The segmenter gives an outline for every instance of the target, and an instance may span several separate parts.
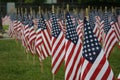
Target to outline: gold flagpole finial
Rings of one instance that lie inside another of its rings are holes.
[[[25,8],[25,14],[27,14],[27,8]]]
[[[41,12],[41,7],[39,5],[39,10],[38,14],[42,13]]]
[[[65,5],[67,6],[67,10],[69,13],[69,4]]]
[[[105,12],[107,12],[107,6],[105,6]]]
[[[89,11],[87,7],[86,10],[86,18],[89,19],[89,12],[88,14]]]
[[[31,7],[30,9],[30,14],[32,15],[33,14],[32,9]]]
[[[54,5],[52,5],[52,11],[54,14]]]
[[[115,11],[113,7],[112,5],[111,9],[113,14]]]

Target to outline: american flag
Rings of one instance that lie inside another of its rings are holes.
[[[17,41],[17,33],[16,28],[17,30],[18,21],[16,20],[14,21],[13,22],[13,35],[15,36],[13,36]]]
[[[84,24],[83,20],[78,19],[78,25],[76,29],[78,35],[81,40],[83,39],[83,30]]]
[[[58,22],[59,26],[60,24],[61,29],[65,36],[66,31],[66,27],[63,20],[61,19],[59,19]]]
[[[117,21],[117,17],[116,19],[115,15],[111,15],[111,24],[110,22],[111,27],[115,30],[115,34],[119,42],[120,38],[120,27]]]
[[[27,46],[25,42],[25,37],[24,33],[25,27],[22,23],[21,32],[21,42],[23,47],[27,49]]]
[[[8,33],[11,38],[13,37],[13,21],[11,21],[11,24],[10,22]]]
[[[46,24],[45,20],[43,16],[44,15],[41,15],[42,27],[42,37],[43,43],[42,47],[43,53],[42,53],[44,57],[45,58],[51,55],[51,33],[47,25]]]
[[[23,26],[24,25],[22,28],[23,32],[22,30],[22,40],[23,44],[25,47],[27,51],[31,51],[30,50],[29,37],[30,31],[29,33],[29,28],[28,24],[29,26],[28,17],[26,16],[24,16]]]
[[[89,16],[90,16],[90,20],[89,20],[91,27],[93,30],[93,31],[97,37],[99,42],[102,42],[102,37],[100,32],[100,28],[98,27],[102,27],[98,25],[100,24],[96,21],[94,20],[96,20],[95,15],[94,11],[93,13],[92,11]]]
[[[82,67],[81,76],[81,80],[113,80],[114,78],[113,72],[112,69],[111,69],[106,57],[104,54],[104,52],[98,41],[98,40],[95,35],[92,31],[90,24],[89,25],[88,21],[85,20],[84,31],[84,41],[83,48],[82,57],[83,55],[82,60]]]
[[[104,22],[103,20],[101,20],[100,16],[97,15],[97,16],[95,16],[95,19],[96,20],[95,23],[96,25],[95,26],[96,26],[96,28],[99,30],[99,33],[96,35],[98,37],[98,41],[100,41],[102,43],[103,40],[103,32],[105,31],[103,30]],[[93,31],[96,32],[96,31]],[[95,29],[94,29],[95,30]]]
[[[66,29],[67,27],[66,31],[66,35],[65,50],[66,53],[65,58],[65,80],[79,80],[80,76],[81,68],[81,61],[80,61],[82,54],[82,42],[78,36],[76,31],[76,27],[74,26],[73,25],[72,20],[69,13],[67,13],[66,16]]]
[[[42,51],[41,45],[42,47],[42,33],[41,29],[42,27],[40,19],[38,22],[38,28],[36,32],[36,34],[35,47],[36,51],[39,57],[40,62],[43,58]]]
[[[120,27],[120,15],[118,15],[118,19],[119,29]]]
[[[108,58],[109,57],[111,52],[115,45],[117,41],[117,39],[114,31],[112,27],[111,29],[111,27],[108,20],[108,15],[109,14],[105,13],[104,23],[104,27],[103,27],[105,35],[104,40],[104,44],[103,45],[106,57]]]
[[[33,55],[34,53],[35,55],[35,45],[36,33],[34,28],[34,24],[32,20],[32,17],[29,22],[29,40],[30,48],[32,49],[30,49]]]
[[[21,37],[21,30],[22,24],[19,20],[17,23],[18,23],[15,30],[16,32],[17,39],[19,39],[20,41]]]
[[[9,27],[8,33],[11,38],[13,37],[14,33],[14,27],[13,27],[15,20],[14,22],[14,17],[12,16],[10,16],[10,22],[11,20]]]
[[[58,24],[57,19],[54,13],[52,13],[52,73],[55,74],[56,74],[60,67],[60,66],[64,60],[65,52],[65,38],[64,34],[61,30],[59,25]]]

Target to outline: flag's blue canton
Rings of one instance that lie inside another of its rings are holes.
[[[26,16],[24,16],[23,24],[25,25],[29,24],[28,17]]]
[[[52,36],[53,36],[57,38],[59,36],[60,32],[61,31],[57,22],[57,20],[54,13],[52,13]]]
[[[38,24],[38,28],[42,28],[41,21],[39,19]]]
[[[73,26],[77,27],[78,25],[77,21],[77,17],[72,11],[70,15],[72,15],[73,20],[71,21],[74,22]]]
[[[104,19],[104,16],[102,11],[100,11],[98,12],[98,16],[99,16],[101,21],[105,20]]]
[[[94,21],[95,23],[94,13],[92,11],[89,15],[89,22],[92,29],[94,29],[95,26]]]
[[[79,13],[79,15],[78,13],[79,19],[84,20],[84,14],[83,13]]]
[[[14,15],[11,15],[11,20],[13,21],[17,20],[17,18],[16,14],[12,14]]]
[[[31,18],[29,21],[29,27],[33,27],[34,24]]]
[[[112,14],[111,17],[111,22],[114,21],[112,22],[117,22],[117,17],[116,16]]]
[[[44,17],[42,16],[44,15],[41,15],[41,19],[42,25],[42,29],[47,29],[47,28]]]
[[[75,20],[75,27],[79,26],[78,25],[77,19],[78,20],[76,15]]]
[[[12,15],[10,15],[10,19],[13,21],[14,20],[14,16]]]
[[[22,19],[20,15],[16,16],[18,17],[18,21],[22,21]]]
[[[101,50],[101,47],[95,35],[92,31],[90,24],[89,25],[88,21],[85,20],[84,23],[85,24],[84,27],[84,39],[83,50],[83,54],[82,52],[83,57],[87,59],[89,62],[94,63],[94,62],[99,54]]]
[[[98,16],[99,14],[97,10],[95,10],[94,13],[95,16]]]
[[[40,17],[40,15],[38,13],[36,17],[38,20]]]
[[[64,13],[62,12],[60,12],[60,19],[63,20],[64,20]]]
[[[49,10],[45,16],[45,17],[48,21],[51,17],[51,12]]]
[[[103,28],[105,33],[107,34],[110,28],[110,25],[108,19],[108,15],[109,14],[105,13],[104,20],[104,27]]]
[[[69,13],[67,13],[66,16],[66,28],[67,26],[66,33],[66,39],[70,40],[75,44],[77,44],[78,38],[77,31],[76,33],[75,25],[74,27]]]

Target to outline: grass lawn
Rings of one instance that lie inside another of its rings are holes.
[[[51,72],[51,59],[50,57],[48,58],[43,61],[43,72],[41,72],[41,68],[40,63],[37,56],[35,56],[35,64],[33,61],[33,57],[30,53],[29,55],[29,59],[27,59],[27,57],[26,53],[25,53],[23,48],[22,48],[20,43],[17,43],[13,40],[0,40],[0,80],[52,80],[53,78],[53,76]],[[112,67],[116,77],[117,77],[119,72],[120,72],[120,50],[117,48],[119,47],[115,47],[113,51],[112,50],[112,55],[111,55],[109,60],[110,62],[111,67]],[[64,66],[63,64],[59,71],[55,76],[55,80],[64,80]]]
[[[30,53],[29,55],[29,59],[27,59],[27,57],[26,53],[25,53],[23,48],[22,48],[20,43],[16,44],[17,43],[13,40],[0,40],[0,80],[52,80],[53,76],[51,72],[51,61],[50,57],[43,61],[43,72],[41,72],[41,69],[39,60],[37,56],[35,56],[35,62],[33,62],[33,57]],[[64,80],[64,67],[61,67],[60,71],[55,76],[55,80]]]

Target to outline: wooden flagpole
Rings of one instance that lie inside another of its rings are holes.
[[[35,65],[35,55],[33,55],[33,65]]]
[[[33,14],[32,8],[30,8],[30,16],[29,16],[30,18]],[[35,55],[33,53],[33,65],[35,65]],[[32,42],[32,46],[33,48],[33,44]]]
[[[104,33],[102,31],[102,45],[103,47],[104,39],[104,35],[103,37]],[[102,12],[103,12],[102,7],[103,6],[100,6],[99,11]]]
[[[40,56],[41,57],[39,57],[41,70],[41,73],[43,73],[43,65],[42,56],[42,52]],[[39,11],[38,13],[41,17],[42,10],[41,12],[41,7],[39,5]]]
[[[68,13],[69,11],[69,4],[67,4],[66,6],[67,8]]]
[[[43,73],[43,65],[42,58],[40,56],[40,61],[41,73]]]
[[[25,52],[27,56],[27,61],[29,61],[29,54],[28,50],[25,49]]]
[[[55,12],[54,5],[52,5],[52,13],[54,13]],[[55,80],[55,75],[53,73],[53,80]],[[52,58],[51,61],[52,63]],[[52,64],[51,65],[52,67]]]

